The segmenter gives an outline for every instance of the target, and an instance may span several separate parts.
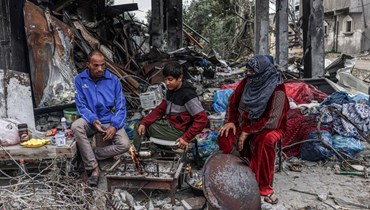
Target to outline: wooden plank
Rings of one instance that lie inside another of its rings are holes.
[[[67,140],[67,144],[65,146],[59,147],[52,145],[46,145],[42,147],[38,148],[27,148],[20,145],[16,145],[7,147],[3,147],[6,151],[6,152],[2,149],[0,149],[0,159],[3,160],[12,160],[11,157],[14,159],[16,160],[23,159],[27,160],[28,159],[53,159],[57,157],[63,156],[67,158],[73,158],[76,153],[77,149],[77,145],[75,141],[73,140]],[[8,153],[12,156],[10,157],[7,153]]]
[[[203,49],[203,46],[192,36],[187,31],[183,29],[183,32],[186,37],[194,44],[200,48]]]

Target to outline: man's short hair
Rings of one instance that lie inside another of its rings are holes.
[[[177,62],[170,62],[166,64],[162,72],[164,77],[172,76],[173,77],[176,79],[178,79],[182,74],[183,76],[183,67]]]
[[[87,62],[91,62],[90,61],[92,57],[92,56],[97,55],[103,56],[104,58],[104,54],[99,50],[95,50],[91,51],[88,55],[87,60]]]

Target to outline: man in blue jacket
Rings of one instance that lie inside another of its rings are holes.
[[[97,160],[105,159],[122,154],[128,150],[130,145],[129,139],[123,127],[126,120],[126,109],[125,105],[126,101],[123,93],[121,84],[119,79],[107,69],[105,67],[105,59],[103,54],[99,51],[94,51],[89,54],[87,62],[87,68],[75,77],[75,100],[78,111],[81,118],[73,122],[72,127],[73,132],[76,138],[77,144],[86,170],[92,172],[88,180],[91,186],[97,186],[100,172]],[[96,148],[94,152],[89,138],[98,133],[104,134],[103,141],[112,141],[112,145]]]

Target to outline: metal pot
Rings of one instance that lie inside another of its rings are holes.
[[[237,157],[231,154],[215,153],[206,160],[203,173],[203,188],[204,194],[207,200],[208,209],[213,210],[213,209],[232,210],[240,209],[247,210],[257,210],[261,209],[261,202],[259,188],[254,174],[244,161]]]
[[[139,157],[145,159],[152,157],[152,151],[151,151],[147,150],[149,151],[139,151],[138,154]]]

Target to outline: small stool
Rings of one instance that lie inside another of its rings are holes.
[[[283,138],[281,138],[276,142],[275,143],[275,150],[277,157],[278,163],[278,167],[276,171],[277,172],[281,172],[282,170],[282,142]],[[273,180],[271,182],[271,186],[275,185],[274,184],[274,177]],[[276,161],[275,159],[275,163],[276,165]]]
[[[178,144],[174,141],[166,140],[153,137],[150,137],[149,140],[155,144],[161,145],[164,146],[175,146]],[[192,139],[189,143],[194,143],[195,149],[195,156],[194,160],[198,170],[199,168],[200,170],[200,158],[198,146],[198,141],[196,139]],[[188,162],[186,157],[186,153],[184,153],[184,161],[187,162]]]

